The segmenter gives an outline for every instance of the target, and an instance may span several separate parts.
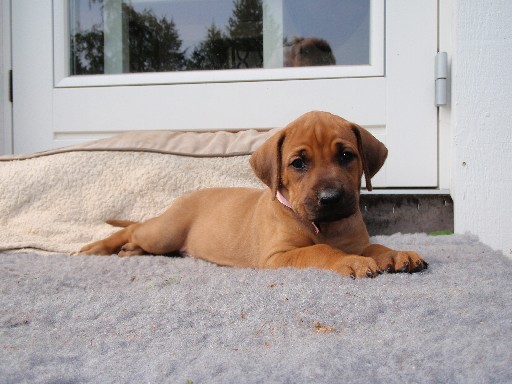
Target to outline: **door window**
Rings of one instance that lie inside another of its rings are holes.
[[[69,0],[67,6],[69,25],[67,33],[56,32],[56,37],[65,35],[69,67],[56,74],[57,82],[69,76],[107,74],[123,74],[147,72],[173,72],[174,76],[160,77],[161,83],[319,78],[383,75],[383,15],[380,3],[368,0]],[[215,71],[207,75],[189,74],[198,71]],[[126,78],[125,83],[130,84],[138,79]],[[219,79],[218,71],[224,72]],[[56,63],[63,59],[57,56]]]

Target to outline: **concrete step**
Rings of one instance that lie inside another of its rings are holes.
[[[453,233],[454,228],[453,201],[449,194],[390,194],[368,193],[361,195],[360,204],[361,211],[369,232],[371,236],[376,235],[390,235],[398,232],[405,233],[411,233],[424,232],[429,233],[441,231],[450,233]]]

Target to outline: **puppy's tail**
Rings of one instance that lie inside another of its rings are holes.
[[[116,227],[127,227],[133,224],[135,224],[138,222],[126,220],[122,220],[110,219],[111,220],[107,220],[106,223]]]

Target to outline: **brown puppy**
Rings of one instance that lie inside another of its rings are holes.
[[[330,45],[325,40],[316,38],[305,38],[301,37],[292,39],[291,44],[285,51],[284,67],[320,66],[333,65],[336,65],[336,60],[332,52]]]
[[[116,253],[122,256],[179,252],[222,265],[243,267],[272,268],[291,266],[301,268],[323,268],[354,277],[373,277],[382,272],[415,272],[427,268],[427,263],[415,252],[394,251],[381,245],[370,244],[368,234],[359,209],[359,193],[363,173],[367,188],[371,189],[370,180],[382,166],[388,153],[385,146],[364,129],[337,116],[324,112],[310,112],[294,121],[263,144],[251,157],[250,163],[255,173],[269,188],[263,190],[243,188],[206,189],[179,197],[162,215],[141,223],[111,221],[112,224],[126,227],[105,239],[85,246],[80,252],[88,254],[109,255]]]

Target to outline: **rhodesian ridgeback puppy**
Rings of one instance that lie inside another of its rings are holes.
[[[315,66],[336,65],[336,60],[332,52],[330,45],[325,40],[316,38],[305,38],[302,37],[298,38],[294,38],[290,46],[286,51],[285,56],[285,66],[290,67]]]
[[[264,189],[236,188],[205,189],[179,197],[162,215],[141,223],[118,221],[109,221],[114,225],[126,227],[107,238],[82,247],[81,254],[108,255],[117,253],[121,256],[181,253],[226,266],[262,268],[294,267],[301,268],[318,268],[336,271],[342,275],[356,277],[374,277],[381,272],[416,272],[427,268],[427,264],[416,252],[393,250],[383,246],[371,243],[359,209],[359,197],[362,176],[365,176],[367,190],[371,190],[371,179],[383,165],[387,155],[387,148],[364,128],[329,113],[314,111],[301,116],[269,139],[252,154],[250,163],[255,173],[268,187]]]

